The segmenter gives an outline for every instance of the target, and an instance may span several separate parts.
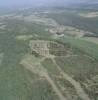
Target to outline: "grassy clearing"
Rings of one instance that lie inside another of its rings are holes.
[[[83,37],[85,38],[80,38],[82,39],[93,43],[98,44],[98,38],[96,37]]]
[[[19,35],[21,36],[17,36],[16,39],[19,40],[24,40],[25,41],[33,38],[33,36],[31,35]]]
[[[55,93],[51,87],[51,85],[46,81],[48,80],[41,80],[34,82],[32,85],[32,100],[59,100],[57,95]],[[31,99],[30,98],[30,100],[31,100]]]
[[[32,62],[34,65],[39,63],[42,58],[43,57],[34,57],[36,56],[29,54],[27,54],[22,58],[25,59],[29,62]]]
[[[80,55],[80,56],[65,58],[67,57],[58,58],[60,57],[56,58],[56,60],[58,65],[61,66],[61,67],[64,71],[70,75],[71,75],[77,80],[82,81],[80,82],[85,81],[86,78],[90,78],[90,76],[92,76],[96,75],[97,71],[98,73],[97,68],[98,64],[96,64],[96,62],[92,60],[88,57]]]
[[[94,43],[89,42],[84,40],[71,38],[70,37],[66,37],[62,39],[59,40],[62,41],[64,43],[68,43],[69,44],[73,47],[77,49],[78,52],[79,50],[83,53],[95,59],[96,60],[98,60],[98,45]]]
[[[57,68],[58,67],[54,65],[51,59],[47,59],[42,63],[45,68],[46,68],[49,73],[56,75],[58,75],[59,71]]]

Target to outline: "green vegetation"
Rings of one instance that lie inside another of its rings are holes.
[[[73,27],[87,31],[89,31],[93,33],[96,33],[97,35],[98,31],[98,27],[97,29],[98,23],[98,18],[85,18],[78,15],[79,14],[84,12],[84,10],[67,10],[66,12],[66,10],[63,12],[58,13],[60,14],[56,13],[49,13],[48,16],[54,19],[61,25],[73,26]],[[91,12],[87,10],[88,11],[85,10],[86,14],[87,12]]]
[[[96,71],[98,64],[96,62],[87,56],[86,55],[82,56],[83,55],[79,55],[75,56],[71,56],[66,58],[67,57],[61,57],[63,58],[57,57],[56,60],[58,65],[67,73],[69,73],[69,75],[73,75],[75,79],[82,82],[86,80],[87,78],[91,79],[90,78],[96,75],[96,73],[98,73],[97,69]]]
[[[79,14],[84,13],[88,13],[91,11],[87,10],[72,10],[63,8],[63,10],[59,9],[61,10],[55,9],[49,10],[50,13],[43,13],[46,11],[42,10],[42,11],[38,10],[38,16],[45,20],[45,24],[47,22],[49,21],[46,20],[52,21],[47,18],[53,19],[52,20],[55,24],[48,26],[49,22],[47,25],[39,23],[35,23],[22,19],[15,18],[15,17],[23,15],[24,16],[28,16],[28,17],[32,15],[32,10],[26,10],[29,12],[23,11],[17,11],[16,14],[11,17],[9,13],[7,17],[0,15],[0,25],[5,25],[4,29],[0,28],[0,100],[59,100],[59,94],[63,97],[68,99],[69,100],[82,100],[81,95],[78,94],[77,89],[75,86],[76,83],[80,84],[80,90],[83,89],[83,93],[89,95],[87,96],[93,100],[97,100],[98,98],[98,45],[97,43],[91,42],[84,40],[85,34],[83,38],[78,37],[76,38],[68,35],[66,31],[62,32],[65,36],[61,37],[56,34],[49,31],[49,29],[53,29],[54,31],[59,29],[60,31],[64,30],[62,28],[67,26],[70,27],[74,27],[75,30],[79,31],[80,28],[81,32],[87,31],[92,33],[93,32],[92,36],[96,36],[96,41],[97,39],[98,27],[98,18],[86,18],[79,15]],[[36,51],[31,50],[29,46],[31,40],[42,40],[51,41],[48,48],[41,48],[44,50],[49,49],[49,53],[53,55],[52,57],[50,54],[49,58],[44,56],[44,57],[40,56]],[[28,65],[29,66],[25,66],[20,63],[24,61],[23,63]],[[67,74],[68,78],[65,78]],[[46,19],[44,18],[46,15]],[[49,79],[50,77],[50,81],[49,83]],[[29,68],[30,66],[31,70]],[[86,97],[85,100],[87,100]],[[71,32],[73,31],[68,31]],[[31,63],[28,62],[30,61]]]
[[[45,60],[42,64],[52,76],[52,74],[57,75],[59,74],[59,70],[58,70],[56,65],[55,65],[51,59],[48,58],[46,59]]]
[[[44,62],[42,62],[42,64],[47,71],[48,73],[54,81],[55,83],[58,87],[64,96],[70,99],[77,100],[79,100],[80,99],[77,94],[72,84],[70,83],[65,79],[64,78],[61,73],[63,73],[58,69],[57,65],[55,65],[53,61],[49,58],[47,58],[47,60],[46,58]]]
[[[84,40],[76,39],[68,37],[66,37],[64,38],[59,40],[62,41],[64,43],[68,43],[69,44],[73,47],[77,49],[77,52],[79,49],[82,53],[86,54],[92,58],[95,58],[93,59],[98,60],[98,45],[91,42],[89,42]]]
[[[54,94],[51,88],[47,82],[42,80],[42,82],[38,82],[36,83],[36,79],[40,79],[41,78],[34,74],[33,74],[27,70],[21,65],[20,66],[20,62],[24,55],[28,53],[31,53],[32,56],[32,54],[30,49],[29,46],[29,41],[30,39],[25,41],[19,40],[18,41],[15,37],[22,34],[23,35],[27,34],[31,34],[34,36],[35,34],[38,35],[38,39],[39,38],[49,36],[47,35],[46,34],[41,26],[29,23],[26,23],[22,21],[10,19],[6,20],[4,22],[7,26],[4,32],[0,32],[0,53],[4,53],[4,54],[3,60],[0,66],[0,81],[1,79],[0,86],[0,99],[5,100],[25,100],[32,100],[30,99],[39,100],[48,100],[52,99],[55,100],[56,96],[54,96]],[[20,31],[25,27],[28,30],[22,31],[24,32]],[[35,81],[34,85],[32,82],[32,81]],[[35,35],[34,39],[36,39],[37,38]],[[40,87],[40,92],[39,90]],[[43,87],[42,85],[43,83]]]
[[[37,80],[39,81],[35,81],[32,85],[32,90],[31,99],[36,100],[51,100],[51,99],[55,100],[59,100],[57,96],[52,89],[49,83],[45,80]]]

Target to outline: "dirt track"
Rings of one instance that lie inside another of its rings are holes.
[[[64,78],[71,83],[74,87],[77,93],[82,100],[91,100],[85,92],[81,86],[79,82],[76,81],[71,77],[67,74],[59,67],[54,59],[52,59],[54,63],[55,65],[56,63],[57,68],[60,70]]]
[[[2,53],[0,53],[0,65],[1,65],[3,58],[4,54]]]
[[[22,60],[20,64],[21,64],[27,69],[33,73],[39,74],[40,76],[44,76],[50,84],[54,91],[56,93],[60,100],[67,100],[62,94],[54,82],[48,74],[48,73],[44,67],[42,66],[41,65],[39,61],[38,64],[34,65],[32,64],[34,63],[27,61],[29,60],[23,59],[25,60]],[[44,59],[41,59],[42,62],[45,58],[42,58]],[[38,66],[42,68],[36,68],[34,67],[39,67]]]
[[[28,58],[24,58],[21,62],[22,65],[33,73],[39,74],[40,76],[44,76],[50,84],[53,89],[58,96],[60,100],[67,100],[67,98],[63,96],[61,92],[58,88],[55,83],[48,74],[47,70],[41,65],[41,61],[42,63],[46,58],[45,57],[40,60],[35,64],[33,63],[32,56],[30,59],[32,60],[28,60],[29,56]],[[62,70],[57,64],[53,56],[50,55],[49,59],[50,58],[51,58],[53,62],[57,67],[58,69],[61,73],[65,79],[66,80],[70,82],[74,87],[79,97],[83,100],[91,100],[87,94],[85,92],[81,86],[80,83],[76,81]]]

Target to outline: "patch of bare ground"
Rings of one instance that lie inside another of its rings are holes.
[[[29,45],[32,51],[34,51],[38,53],[39,55],[47,57],[54,57],[54,55],[52,55],[51,56],[50,51],[48,47],[49,45],[50,47],[50,43],[51,41],[39,40],[31,40]],[[52,42],[53,42],[54,41],[52,41]]]
[[[53,63],[57,66],[57,68],[61,73],[61,74],[65,80],[66,80],[72,84],[76,91],[78,96],[83,100],[91,100],[87,94],[86,93],[81,86],[79,82],[75,81],[72,77],[63,71],[60,67],[61,66],[58,66],[55,60],[55,57],[53,56],[48,52],[48,54],[47,54],[40,60],[35,64],[32,63],[33,59],[32,60],[31,62],[30,60],[28,61],[29,60],[23,61],[22,61],[21,65],[22,63],[25,67],[28,66],[29,70],[31,70],[34,74],[35,72],[38,73],[40,75],[45,77],[51,85],[54,90],[60,99],[61,100],[66,100],[66,99],[62,94],[61,92],[56,85],[54,81],[55,80],[52,80],[47,71],[41,64],[46,58],[48,58],[52,59]],[[30,46],[33,51],[34,47],[34,43],[35,45],[37,42],[38,47],[40,46],[42,48],[46,50],[47,48],[49,50],[47,46],[47,43],[48,45],[49,41],[43,41],[37,40],[39,41],[32,41],[30,42]],[[77,55],[68,55],[65,57],[75,56],[79,56]],[[39,48],[37,48],[38,51]],[[33,47],[32,45],[33,43]],[[36,51],[36,49],[34,50]]]
[[[44,60],[46,58],[41,59],[41,61],[37,61],[39,62],[34,64],[33,61],[33,59],[29,59],[33,57],[30,56],[30,58],[25,58],[19,63],[21,64],[27,69],[33,73],[35,73],[42,77],[45,77],[50,84],[54,91],[58,96],[60,100],[67,100],[62,94],[58,88],[55,83],[48,74],[48,73],[45,68],[42,67],[44,66],[41,66],[40,62]]]
[[[64,33],[66,35],[67,35],[80,38],[81,37],[82,37],[87,34],[93,34],[93,33],[82,30],[78,29],[74,27],[68,26],[59,25],[57,26],[56,26],[53,28],[46,29],[46,31],[48,31],[52,34],[57,34],[58,33],[62,35]]]

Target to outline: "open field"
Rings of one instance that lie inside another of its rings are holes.
[[[82,89],[82,86],[79,85],[78,87],[78,84],[80,83],[82,84],[87,84],[86,81],[86,80],[91,78],[95,76],[96,74],[94,73],[98,73],[97,70],[94,69],[97,69],[98,64],[94,60],[93,58],[84,53],[84,56],[80,55],[82,54],[77,54],[77,56],[69,55],[71,56],[60,57],[60,56],[55,59],[56,61],[58,62],[56,62],[53,60],[53,62],[51,60],[52,59],[54,59],[55,58],[53,58],[49,56],[48,55],[49,59],[48,59],[43,62],[43,66],[48,69],[46,70],[51,74],[49,74],[56,82],[55,78],[56,76],[56,79],[59,74],[60,73],[63,73],[63,76],[62,75],[62,74],[60,76],[60,77],[66,77],[64,78],[71,83],[75,88],[77,92],[77,93],[80,97],[81,98],[84,100],[90,100],[90,99]],[[95,96],[93,95],[90,96],[91,98]],[[63,69],[61,69],[58,67],[56,66],[59,66]],[[46,47],[43,47],[43,52],[45,48]],[[74,82],[76,81],[75,80],[80,82],[78,83],[76,82]],[[66,66],[68,67],[68,72],[66,67]],[[81,91],[81,96],[79,91],[79,90]],[[35,41],[36,45],[38,42]],[[86,91],[90,92],[89,90]],[[46,40],[45,44],[47,42]],[[78,61],[78,63],[75,62]],[[65,72],[62,71],[65,70]],[[66,74],[67,72],[68,74],[68,75]],[[71,76],[71,77],[69,76],[70,74]],[[60,87],[61,89],[63,88],[61,87]],[[86,88],[85,86],[84,90]],[[96,94],[96,92],[93,93]],[[68,60],[68,65],[67,63]],[[51,64],[53,63],[54,63],[55,64]],[[71,68],[69,67],[72,66]],[[74,71],[73,69],[74,67]]]
[[[87,18],[79,16],[80,13],[85,13],[83,12],[88,13],[90,13],[90,10],[69,10],[71,9],[67,10],[66,12],[66,10],[63,12],[58,13],[60,14],[55,13],[57,14],[53,13],[51,13],[47,14],[47,15],[55,20],[57,21],[55,22],[57,22],[61,25],[74,27],[79,29],[82,30],[91,32],[97,34],[98,32],[98,27],[97,29],[98,22],[98,18],[97,17],[93,18]]]
[[[0,66],[2,63],[4,54],[2,52],[0,55]]]
[[[79,29],[74,27],[61,25],[57,25],[59,26],[55,26],[54,28],[50,28],[46,30],[53,34],[60,33],[70,36],[75,37],[79,37],[77,38],[84,37],[86,35],[93,35],[95,33],[93,33]]]
[[[84,40],[95,43],[96,44],[98,44],[98,38],[96,37],[86,37],[82,39]]]
[[[9,19],[19,20],[22,20],[27,22],[31,22],[36,24],[40,24],[41,26],[41,24],[47,26],[57,26],[58,24],[56,21],[51,18],[45,17],[47,16],[44,16],[40,15],[42,16],[34,14],[25,16],[21,15],[22,14],[18,15],[15,14],[11,15],[10,14],[8,15],[1,16],[2,19],[6,18],[4,19],[8,18]]]
[[[83,53],[84,54],[86,54],[92,58],[98,60],[98,45],[94,43],[84,40],[74,38],[68,37],[64,37],[66,38],[58,39],[64,43],[69,43],[72,47],[76,48],[77,52],[79,51]]]
[[[96,91],[98,88],[96,86],[96,84],[95,86],[94,84],[96,90],[95,91],[91,90],[90,88],[92,87],[89,87],[89,89],[87,88],[89,85],[90,84],[92,84],[92,78],[96,76],[95,72],[96,73],[98,73],[96,69],[97,69],[98,63],[97,63],[93,61],[89,57],[83,56],[78,57],[77,55],[77,57],[73,57],[65,58],[67,57],[63,58],[65,57],[61,58],[56,58],[57,63],[62,69],[63,70],[67,73],[69,73],[69,76],[70,74],[73,78],[81,83],[84,89],[86,89],[87,92],[90,97],[95,98],[96,98],[95,96],[97,93],[97,91]],[[89,80],[89,83],[88,82]],[[94,87],[92,88],[93,89]],[[94,94],[91,94],[92,93]]]
[[[79,15],[86,18],[94,18],[98,17],[98,12],[91,12],[89,13],[80,13]]]
[[[71,10],[63,8],[63,10],[54,8],[52,10],[48,10],[44,11],[45,10],[33,11],[34,10],[29,11],[25,10],[13,13],[5,14],[0,16],[0,100],[97,100],[98,98],[98,43],[97,39],[98,29],[98,21],[97,17],[93,18],[98,13],[90,13],[89,9],[88,11],[76,10]],[[82,13],[92,14],[86,17],[86,18],[78,15]],[[91,35],[89,36],[84,35]]]
[[[34,37],[31,35],[19,35],[21,36],[16,36],[16,39],[19,40],[25,40],[23,41],[31,39]]]

